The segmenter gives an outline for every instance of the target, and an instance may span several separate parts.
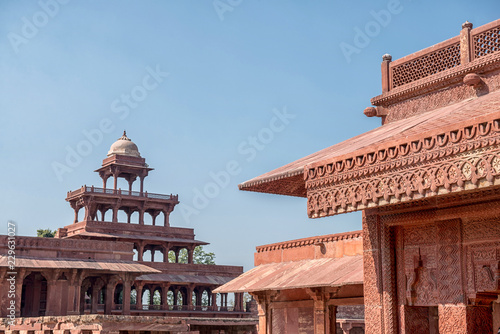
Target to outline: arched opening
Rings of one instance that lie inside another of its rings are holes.
[[[155,225],[160,226],[165,226],[165,216],[164,212],[160,212],[156,218],[155,221]]]
[[[130,296],[130,305],[131,309],[136,309],[137,299],[137,291],[134,285],[131,289]]]
[[[176,304],[178,309],[181,310],[183,309],[184,301],[185,303],[185,297],[184,299],[185,294],[183,293],[182,289],[180,289],[177,294],[177,304]]]
[[[176,263],[176,261],[175,252],[172,250],[171,249],[168,253],[168,262],[171,263]]]
[[[121,307],[120,307],[123,303],[123,286],[120,282],[120,284],[117,284],[114,290],[114,294],[113,299],[114,304],[116,305],[118,309],[121,309]]]
[[[191,302],[191,306],[192,304],[194,310],[197,310],[197,302],[199,299],[199,294],[198,290],[195,289],[192,294]]]
[[[127,193],[129,189],[129,184],[127,180],[122,177],[119,177],[117,180],[117,189],[121,189],[125,195]],[[114,185],[114,180],[112,180],[112,181]]]
[[[138,252],[137,247],[136,249],[134,245],[133,253],[134,253],[133,257],[133,261],[138,261]]]
[[[201,302],[202,310],[206,311],[210,305],[210,296],[207,290],[204,290],[201,296]]]
[[[182,263],[187,264],[188,262],[188,252],[186,248],[184,248],[179,251],[179,259],[178,263]]]
[[[143,261],[150,262],[151,262],[151,258],[152,254],[151,255],[151,250],[147,249],[149,250],[144,251],[143,256]]]
[[[138,211],[134,211],[131,213],[130,222],[132,224],[139,224],[139,217],[140,215]]]
[[[171,290],[170,289],[167,293],[167,301],[168,309],[171,310],[173,309],[174,303],[174,292]]]
[[[152,213],[150,212],[145,212],[144,215],[143,219],[144,225],[153,225],[153,220]]]
[[[21,317],[32,317],[45,316],[45,314],[47,303],[47,282],[45,278],[42,274],[38,272],[34,272],[27,276],[23,281],[21,296]]]
[[[160,248],[156,247],[155,249],[154,256],[154,262],[163,262],[164,260],[163,250]]]
[[[149,307],[151,303],[151,293],[149,288],[144,288],[143,293],[142,300],[143,310],[149,310]]]
[[[153,305],[154,309],[158,310],[161,309],[162,302],[161,297],[161,290],[160,288],[156,288],[153,294]]]
[[[117,213],[117,221],[123,223],[127,223],[128,221],[127,213],[126,211],[127,209],[123,207],[119,209]]]

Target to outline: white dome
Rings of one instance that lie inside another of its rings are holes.
[[[141,157],[138,149],[137,145],[130,140],[126,135],[126,131],[124,131],[123,136],[119,138],[116,142],[112,144],[108,153],[107,156],[116,155],[120,155],[137,157]]]

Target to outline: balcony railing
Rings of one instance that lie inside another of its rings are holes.
[[[174,195],[172,194],[168,195],[151,193],[145,192],[132,191],[119,189],[108,189],[100,188],[92,186],[82,186],[81,188],[74,191],[68,192],[67,196],[68,198],[76,196],[85,193],[99,194],[124,196],[139,197],[144,197],[153,199],[172,200],[177,200],[179,195]]]

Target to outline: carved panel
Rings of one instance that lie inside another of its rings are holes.
[[[403,318],[402,325],[404,326],[402,329],[402,333],[412,334],[423,333],[429,333],[429,312],[427,307],[419,307],[401,306],[401,313],[403,314]]]
[[[500,257],[500,242],[492,242],[488,243],[483,243],[470,246],[467,249],[467,275],[472,282],[468,282],[468,293],[473,294],[479,292],[487,292],[496,290],[499,284],[499,279],[496,273],[499,273]]]
[[[500,216],[495,218],[483,218],[469,219],[465,221],[463,225],[464,235],[464,242],[472,241],[477,240],[483,240],[492,238],[500,236]]]
[[[439,323],[439,333],[467,334],[468,334],[467,328],[466,313],[466,307],[462,305],[463,306],[451,305],[443,305],[438,305]],[[470,332],[471,334],[475,332]]]
[[[438,251],[438,285],[439,299],[440,303],[459,303],[463,302],[461,279],[460,237],[460,220],[452,220],[450,221],[437,222],[439,246]]]

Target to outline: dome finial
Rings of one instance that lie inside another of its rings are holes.
[[[130,141],[132,140],[128,138],[126,134],[126,132],[124,129],[123,135],[119,138],[117,139],[120,140],[125,140]]]

